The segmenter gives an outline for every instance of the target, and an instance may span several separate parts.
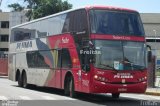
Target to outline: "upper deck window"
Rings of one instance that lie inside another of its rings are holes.
[[[104,10],[90,10],[90,21],[91,29],[91,33],[103,34],[120,35],[127,35],[132,36],[130,35],[137,36],[144,36],[144,31],[143,27],[139,14],[135,12],[116,11],[112,11],[106,10],[102,9]]]

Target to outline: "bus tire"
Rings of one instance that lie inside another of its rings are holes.
[[[69,84],[69,93],[71,98],[72,98],[76,97],[76,93],[74,87],[74,81],[72,76]]]
[[[18,82],[18,86],[21,87],[22,87],[22,78],[20,74],[18,76],[18,80],[17,78]]]
[[[112,98],[119,98],[120,94],[121,93],[112,93]]]
[[[28,87],[27,80],[27,76],[25,72],[23,72],[22,77],[22,86],[23,88],[27,88]]]
[[[69,76],[71,77],[67,77],[66,82],[65,88],[64,89],[65,95],[69,96],[73,98],[76,97],[76,93],[74,87],[74,82],[73,77]]]

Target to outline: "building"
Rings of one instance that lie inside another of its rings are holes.
[[[8,47],[9,33],[9,12],[0,12],[0,53],[4,53],[4,52],[8,51]]]
[[[145,31],[146,35],[146,38],[147,44],[151,46],[153,55],[157,56],[156,57],[156,68],[160,68],[160,13],[141,13],[141,16]]]
[[[25,14],[26,14],[27,10],[23,10],[22,12],[10,12],[9,16],[10,28],[16,25],[21,24],[28,21],[28,19]]]
[[[26,11],[21,11],[23,12],[0,12],[0,57],[3,57],[6,52],[7,54],[8,50],[8,45],[10,30],[10,28],[14,26],[25,22],[28,21],[27,17],[25,15]]]
[[[159,60],[160,58],[160,43],[159,45],[160,41],[160,13],[141,13],[141,18],[144,26],[146,37],[147,44],[150,45],[153,51],[153,54],[155,54]]]
[[[159,86],[158,83],[159,83],[156,77],[157,77],[158,70],[156,70],[160,68],[160,43],[159,45],[160,41],[160,13],[141,13],[141,17],[144,27],[146,35],[147,46],[148,45],[150,45],[152,49],[152,53],[155,57],[155,61],[149,65],[148,66],[150,67],[148,71],[148,86],[151,87]],[[152,65],[152,69],[151,67]],[[154,63],[155,62],[155,65]]]

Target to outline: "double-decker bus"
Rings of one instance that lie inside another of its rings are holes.
[[[113,98],[118,98],[121,93],[144,93],[147,86],[146,49],[144,29],[138,12],[134,10],[104,6],[89,6],[82,8],[69,10],[38,19],[13,27],[11,31],[9,49],[9,80],[18,81],[18,85],[21,87],[26,87],[31,84],[38,86],[52,87],[55,88],[64,89],[64,93],[72,97],[76,96],[76,92],[91,93],[111,93]]]

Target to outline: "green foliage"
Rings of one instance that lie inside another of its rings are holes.
[[[34,10],[32,14],[34,15],[32,15],[34,19],[37,18],[43,17],[48,15],[56,13],[62,11],[66,10],[71,8],[73,6],[71,4],[67,4],[69,3],[65,1],[63,2],[60,0],[41,0],[41,2],[38,2],[37,5],[34,6]]]
[[[26,4],[27,2],[27,6],[24,8],[28,9],[28,13],[27,11],[26,16],[30,19],[28,20],[32,19],[35,19],[49,15],[59,12],[70,9],[72,8],[72,4],[68,3],[68,1],[56,0],[23,0]],[[17,10],[16,8],[12,6],[11,8],[13,8],[16,12]],[[11,4],[11,5],[15,5],[16,3],[15,4]]]
[[[15,4],[11,4],[7,6],[13,10],[11,11],[21,11],[25,8],[24,7],[17,3],[13,3]]]

